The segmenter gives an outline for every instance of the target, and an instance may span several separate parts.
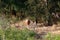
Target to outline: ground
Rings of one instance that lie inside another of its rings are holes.
[[[17,19],[13,17],[11,18],[6,18],[6,16],[4,15],[0,15],[0,27],[1,25],[0,29],[2,26],[2,30],[3,29],[7,27],[7,28],[10,27],[15,27],[19,29],[25,28],[29,28],[27,29],[32,30],[36,33],[38,34],[36,35],[41,35],[38,37],[42,36],[43,38],[46,34],[47,36],[47,33],[51,33],[51,35],[60,35],[60,23],[56,24],[58,25],[53,24],[52,26],[44,26],[43,23],[37,23],[36,25],[36,22],[33,22],[31,21],[30,25],[28,25],[25,23],[25,19],[22,21],[18,20],[20,21],[12,22],[16,20]],[[14,20],[13,21],[13,19],[14,19]]]

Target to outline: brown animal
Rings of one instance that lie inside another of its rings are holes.
[[[29,25],[30,24],[30,20],[26,19],[25,20],[19,21],[16,23],[15,24],[16,27],[23,27],[24,25],[24,27]]]

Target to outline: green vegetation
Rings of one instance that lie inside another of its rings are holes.
[[[41,21],[42,19],[42,22],[47,22],[45,21],[49,22],[46,24],[50,25],[57,22],[57,20],[54,19],[57,19],[56,16],[57,18],[56,14],[58,14],[59,17],[60,14],[59,15],[60,11],[60,0],[31,0],[33,1],[27,0],[0,0],[0,13],[7,14],[11,16],[11,14],[17,16],[17,18],[22,19],[26,18],[27,17],[32,17],[30,18],[36,21],[36,22],[40,20]],[[60,19],[60,16],[59,18],[58,16],[58,21]],[[53,12],[55,16],[52,15]]]
[[[45,38],[45,40],[60,40],[60,35],[52,35],[49,33],[48,33]]]
[[[5,30],[0,29],[0,40],[34,40],[35,38],[34,37],[36,33],[33,31],[29,31],[31,30],[25,29],[21,30],[16,28],[9,28]]]
[[[16,28],[7,28],[11,26],[10,24],[14,24],[18,22],[16,21],[20,22],[20,20],[22,20],[26,18],[28,18],[34,22],[39,23],[37,22],[43,23],[43,25],[53,26],[51,25],[56,24],[58,23],[56,22],[60,22],[60,0],[0,0],[0,40],[35,40],[34,35],[35,37],[35,33],[32,31],[26,29],[22,30],[20,30]],[[60,36],[57,36],[51,37],[51,34],[47,34],[49,35],[46,37],[48,40],[59,40],[60,38],[59,39]],[[1,16],[1,14],[2,14],[2,15]]]

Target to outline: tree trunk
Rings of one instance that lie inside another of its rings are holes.
[[[53,16],[49,15],[48,20],[48,26],[52,26],[53,25],[52,21],[52,17]]]

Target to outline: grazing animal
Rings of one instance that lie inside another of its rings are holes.
[[[15,24],[16,27],[25,27],[29,25],[30,24],[30,20],[26,19],[25,20],[19,21],[16,23]]]

